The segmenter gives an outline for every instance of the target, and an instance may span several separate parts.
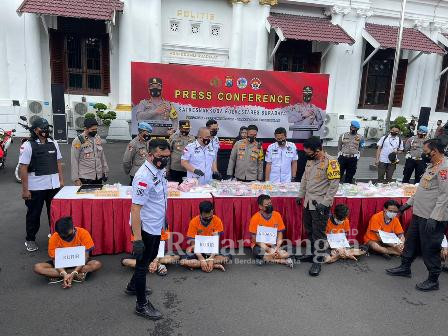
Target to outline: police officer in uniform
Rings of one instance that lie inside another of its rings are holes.
[[[439,290],[439,284],[438,279],[441,272],[441,245],[446,229],[448,221],[448,158],[444,157],[444,152],[447,142],[440,139],[431,139],[424,142],[422,159],[430,164],[427,167],[415,194],[399,209],[402,213],[412,206],[413,208],[413,216],[412,221],[407,231],[404,249],[402,255],[401,266],[386,270],[389,275],[398,276],[411,277],[411,264],[415,259],[419,250],[421,251],[424,263],[429,273],[427,280],[417,284],[416,289],[423,291]]]
[[[169,174],[170,180],[177,182],[182,183],[183,177],[187,177],[187,173],[185,169],[181,164],[181,157],[183,153],[186,146],[191,143],[195,142],[195,137],[189,134],[191,127],[189,120],[179,120],[179,133],[176,133],[169,137],[169,142],[171,149],[171,156]]]
[[[153,127],[153,134],[158,136],[163,135],[163,136],[170,135],[169,132],[173,125],[177,122],[178,114],[176,110],[172,104],[162,98],[162,79],[153,77],[148,80],[149,92],[150,98],[143,100],[137,105],[135,107],[135,113],[137,122],[142,121],[148,121]],[[159,121],[167,125],[158,126],[150,121]]]
[[[98,123],[95,119],[85,119],[84,124],[84,132],[79,135],[73,140],[71,148],[71,174],[73,182],[78,186],[82,184],[100,184],[107,181],[109,170],[101,138],[97,135]]]
[[[286,128],[280,127],[275,130],[275,138],[276,142],[270,145],[267,150],[266,157],[266,181],[277,182],[288,182],[295,181],[295,177],[297,172],[297,164],[298,156],[296,147],[294,143],[288,142],[286,140]]]
[[[352,121],[350,127],[350,132],[345,133],[339,137],[338,148],[339,155],[338,160],[340,167],[341,178],[341,182],[346,183],[352,184],[357,168],[357,164],[360,157],[360,151],[364,144],[364,140],[362,136],[357,133],[360,128],[360,123],[357,121]]]
[[[410,183],[410,179],[415,169],[415,175],[414,184],[419,183],[422,176],[426,168],[426,164],[422,161],[423,145],[427,139],[428,129],[426,126],[419,126],[417,132],[417,136],[413,136],[407,140],[404,146],[406,153],[406,160],[403,172],[403,183]]]
[[[27,251],[32,252],[38,250],[38,246],[36,242],[36,235],[40,227],[40,219],[42,210],[44,203],[46,204],[48,219],[50,223],[50,208],[52,199],[64,184],[61,161],[62,159],[58,144],[50,138],[50,134],[49,125],[46,119],[38,118],[33,121],[30,129],[31,135],[29,140],[22,145],[22,149],[19,160],[20,166],[20,173],[22,181],[22,197],[25,201],[27,209],[26,220],[26,239],[25,244]]]
[[[221,174],[218,172],[215,152],[211,144],[211,137],[209,129],[205,127],[201,127],[198,132],[196,141],[187,145],[184,150],[181,160],[181,164],[187,171],[187,177],[197,178],[201,185],[209,183],[213,179],[221,180]]]
[[[229,161],[227,172],[228,177],[236,177],[238,181],[248,182],[257,181],[262,181],[263,177],[263,167],[264,153],[261,144],[256,140],[258,129],[257,125],[249,125],[247,128],[247,138],[236,142],[232,149]]]
[[[321,269],[321,263],[324,261],[322,256],[318,256],[316,252],[322,253],[325,245],[326,235],[326,227],[329,215],[330,209],[339,186],[340,178],[340,171],[338,161],[323,151],[322,145],[320,139],[316,137],[312,137],[304,142],[304,150],[307,156],[308,161],[301,182],[299,194],[297,200],[298,205],[303,204],[303,223],[307,233],[308,238],[311,242],[312,253],[316,255],[309,271],[310,276],[319,276]]]
[[[217,135],[219,130],[219,126],[217,121],[212,119],[211,119],[206,122],[206,126],[209,131],[210,131],[211,139],[210,144],[213,149],[215,153],[216,158],[217,157],[219,149],[220,149],[220,144],[219,139]]]
[[[170,151],[168,142],[164,139],[152,139],[149,143],[149,152],[145,162],[135,174],[132,186],[131,224],[134,237],[133,246],[133,253],[136,258],[136,264],[133,276],[127,286],[125,292],[130,295],[137,295],[136,314],[146,318],[155,320],[160,319],[162,315],[147,299],[146,294],[151,291],[146,289],[146,275],[150,262],[154,260],[157,255],[159,247],[161,232],[166,226],[167,196],[167,181],[165,177],[166,172],[165,169],[169,161]]]
[[[123,168],[126,174],[130,174],[130,185],[132,185],[133,178],[138,169],[142,166],[145,161],[148,153],[148,143],[151,138],[152,128],[148,123],[144,122],[140,122],[138,125],[138,135],[132,140],[130,142],[127,147],[123,157]]]

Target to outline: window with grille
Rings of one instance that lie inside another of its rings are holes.
[[[110,90],[109,37],[105,30],[105,23],[100,21],[63,18],[58,18],[58,30],[50,29],[50,59],[53,84],[64,84],[65,92],[69,93],[86,94],[108,94]]]
[[[387,49],[383,50],[379,50],[364,67],[361,85],[359,108],[387,109],[388,105],[392,76],[395,51],[394,49]],[[400,60],[394,97],[393,104],[394,107],[401,107],[404,93],[406,75],[407,71],[407,60]],[[369,45],[366,48],[365,57],[368,57],[374,48]]]
[[[288,40],[281,43],[280,46],[275,55],[274,64],[274,70],[279,71],[301,72],[316,73],[320,72],[321,52],[312,52],[312,43],[308,41]]]

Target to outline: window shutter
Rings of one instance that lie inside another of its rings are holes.
[[[56,30],[50,29],[50,37],[49,41],[50,53],[51,80],[51,84],[56,84],[65,85],[65,69],[64,62],[65,64],[64,45],[64,35]]]
[[[402,59],[401,61],[400,59],[397,75],[397,79],[395,88],[395,92],[393,102],[393,107],[401,107],[402,105],[403,98],[404,94],[406,77],[407,73],[408,61],[407,59]]]
[[[109,35],[108,34],[104,35],[103,34],[102,43],[102,69],[103,89],[103,93],[105,94],[109,94],[111,90],[110,83],[110,60],[109,39]]]
[[[322,53],[318,52],[316,52],[310,54],[309,59],[308,69],[306,69],[306,72],[313,73],[320,73],[321,61]]]

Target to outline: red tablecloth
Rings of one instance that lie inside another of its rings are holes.
[[[92,254],[112,254],[126,252],[131,252],[129,216],[131,203],[131,199],[53,199],[51,207],[51,225],[53,233],[54,221],[64,216],[72,216],[76,226],[83,227],[90,232],[95,243],[95,248]],[[239,246],[243,238],[245,247],[249,245],[250,237],[248,226],[251,217],[258,209],[256,198],[250,197],[232,198],[214,197],[215,212],[223,221],[225,229],[223,236],[223,246]],[[367,228],[370,217],[375,213],[382,210],[384,202],[390,198],[335,198],[335,205],[342,203],[346,204],[350,210],[351,233],[348,239],[356,239],[362,243],[364,234]],[[180,243],[178,233],[185,236],[188,228],[189,219],[199,214],[198,205],[204,199],[169,199],[167,217],[170,229],[173,233],[173,243]],[[302,225],[302,208],[295,205],[295,197],[273,197],[273,203],[275,210],[281,213],[287,228],[286,237],[294,243],[306,237],[305,231]],[[411,211],[407,211],[400,219],[405,230],[409,225],[411,218]],[[401,204],[405,202],[407,198],[398,198],[397,201]],[[186,240],[181,243],[182,248],[186,248]]]
[[[64,216],[72,216],[75,226],[87,229],[91,234],[95,244],[95,248],[91,255],[121,253],[126,252],[130,253],[132,250],[132,245],[130,240],[131,230],[129,223],[131,199],[53,199],[51,206],[51,231],[54,232],[54,224],[56,220]],[[168,199],[168,209],[167,218],[171,232],[179,232],[184,234],[187,232],[189,220],[194,216],[199,215],[198,205],[204,199]],[[175,235],[173,235],[173,242],[175,243],[180,239]],[[186,241],[181,247],[185,248]]]

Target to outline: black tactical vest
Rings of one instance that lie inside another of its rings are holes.
[[[34,172],[36,176],[49,175],[58,173],[57,162],[57,152],[55,144],[53,142],[49,142],[42,144],[40,144],[35,141],[31,140],[30,142],[32,150],[31,162],[28,167],[28,172]]]

